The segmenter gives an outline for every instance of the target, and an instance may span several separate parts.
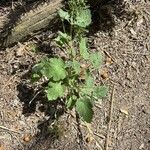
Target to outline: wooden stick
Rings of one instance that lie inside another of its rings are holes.
[[[0,130],[1,129],[9,131],[20,134],[20,133],[16,131],[3,126],[0,126]]]
[[[110,138],[110,130],[112,121],[112,117],[114,104],[114,96],[115,86],[113,86],[113,87],[110,100],[111,100],[110,108],[110,112],[109,117],[110,117],[109,120],[107,132],[106,141],[105,146],[105,150],[109,150],[108,149]]]

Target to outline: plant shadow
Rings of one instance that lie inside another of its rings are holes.
[[[131,12],[127,11],[125,8],[126,5],[124,0],[101,0],[100,2],[93,6],[91,6],[92,14],[92,25],[90,27],[90,35],[94,35],[93,34],[98,32],[99,31],[105,32],[109,32],[113,31],[113,29],[116,25],[116,21],[114,20],[118,19],[122,20],[127,19],[131,20]]]
[[[63,102],[59,100],[57,101],[48,102],[45,96],[45,94],[43,90],[39,89],[38,90],[34,89],[27,84],[23,83],[19,83],[17,87],[18,93],[18,97],[23,105],[22,114],[26,117],[28,117],[33,114],[38,110],[39,112],[44,113],[44,119],[40,120],[39,119],[38,125],[37,127],[39,131],[33,138],[31,142],[31,143],[24,145],[24,148],[28,150],[30,149],[34,150],[39,149],[37,148],[43,145],[43,144],[50,147],[54,140],[59,139],[59,129],[56,123],[55,125],[54,122],[58,123],[57,122],[57,120],[65,113],[65,109],[64,104]],[[47,143],[47,144],[44,143],[48,142]]]

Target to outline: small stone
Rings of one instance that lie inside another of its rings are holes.
[[[108,57],[106,59],[106,65],[109,65],[113,64],[112,58]]]
[[[120,111],[120,112],[126,114],[124,115],[129,115],[128,112],[129,111],[125,108],[121,108]]]
[[[131,28],[130,31],[133,36],[136,36],[136,32],[132,29],[134,28]]]
[[[136,63],[134,62],[132,62],[132,67],[135,68],[136,68]]]
[[[144,147],[144,143],[142,143],[139,148],[139,150],[143,149]]]
[[[137,27],[140,27],[144,20],[142,19],[144,18],[140,18],[137,22]]]

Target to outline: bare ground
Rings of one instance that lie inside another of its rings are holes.
[[[99,79],[110,87],[109,93],[106,99],[96,104],[95,109],[95,116],[91,126],[93,133],[94,140],[91,140],[91,136],[88,135],[88,131],[83,123],[76,119],[75,113],[66,113],[61,104],[50,104],[45,101],[45,97],[40,93],[34,100],[34,92],[35,88],[29,82],[30,70],[33,64],[39,60],[44,55],[48,55],[50,47],[49,42],[50,39],[41,43],[45,53],[35,53],[30,51],[26,46],[29,42],[17,45],[4,51],[0,51],[0,150],[31,150],[63,150],[61,149],[70,150],[74,149],[77,150],[83,149],[96,150],[150,150],[150,10],[150,5],[149,1],[141,1],[125,1],[125,6],[124,10],[129,13],[121,16],[112,15],[114,22],[109,18],[104,19],[102,22],[98,20],[95,28],[90,37],[92,45],[91,49],[101,50],[105,55],[105,61],[102,69],[100,73]],[[103,11],[107,6],[113,15],[113,6],[108,4],[102,9]],[[114,23],[116,24],[109,30],[105,30],[107,25],[109,26]],[[31,42],[36,42],[33,38]],[[31,104],[29,102],[33,100]]]

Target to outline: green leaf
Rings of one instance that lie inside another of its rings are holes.
[[[74,60],[73,59],[72,65],[73,69],[74,69],[76,74],[79,74],[80,72],[80,63],[78,61]]]
[[[51,58],[49,63],[50,65],[50,73],[54,81],[58,81],[65,78],[67,74],[66,70],[65,69],[65,65],[62,59],[58,58]]]
[[[108,87],[106,86],[97,86],[94,91],[94,96],[96,96],[98,98],[102,98],[106,96],[108,92]]]
[[[59,9],[58,13],[61,19],[67,20],[69,23],[70,16],[68,12],[61,9]]]
[[[41,77],[41,75],[39,74],[34,73],[33,75],[32,73],[31,81],[33,82],[37,82]]]
[[[42,71],[44,64],[41,60],[41,62],[37,64],[32,67],[32,77],[31,78],[32,82],[36,82],[37,81],[41,78],[43,74],[42,75]]]
[[[92,76],[91,75],[87,75],[86,80],[86,86],[89,87],[93,88],[94,86],[94,80]]]
[[[81,98],[83,99],[78,99],[76,103],[76,110],[82,118],[82,119],[88,123],[90,123],[92,120],[93,116],[92,103],[91,104],[90,100],[86,99]]]
[[[59,30],[57,38],[55,38],[56,43],[61,47],[65,45],[66,44],[68,44],[71,39],[71,37],[66,33],[64,33],[60,31]]]
[[[36,74],[40,73],[40,72],[44,65],[41,61],[40,63],[37,64],[32,67],[32,72],[34,73],[38,73]]]
[[[76,51],[73,47],[71,50],[71,54],[75,57],[76,55]]]
[[[37,75],[47,77],[48,79],[53,78],[54,81],[58,81],[65,78],[67,74],[67,73],[65,69],[65,65],[62,59],[58,58],[52,58],[50,59],[46,58],[44,59],[38,64],[34,66],[32,70],[33,72],[33,74],[37,74],[36,77],[37,78]]]
[[[66,104],[67,108],[72,109],[76,102],[77,97],[73,95],[74,96],[69,97],[69,98],[66,102]]]
[[[65,67],[68,68],[72,67],[72,61],[69,61],[69,60],[65,62]]]
[[[91,23],[91,13],[90,9],[85,9],[81,8],[83,9],[79,10],[76,16],[74,24],[84,28],[90,25]]]
[[[51,101],[51,100],[55,100],[60,97],[63,97],[64,95],[64,86],[60,84],[62,83],[55,83],[49,82],[48,87],[46,90],[48,100]]]
[[[99,68],[102,63],[102,54],[99,52],[94,53],[90,54],[90,60],[92,64],[95,69],[99,69]]]
[[[85,38],[81,38],[79,45],[80,49],[80,54],[84,59],[88,59],[89,58],[89,54],[87,48],[87,39]]]
[[[43,66],[40,72],[41,72],[41,74],[49,79],[52,78],[51,70],[50,59],[46,58],[41,61],[41,62]]]
[[[74,60],[72,61],[67,61],[65,65],[67,69],[68,68],[72,68],[75,72],[77,74],[81,73],[80,72],[80,63],[78,61]]]
[[[38,75],[47,77],[49,79],[52,77],[51,72],[50,62],[48,61],[51,60],[47,58],[43,58],[40,63],[36,64],[32,69],[32,73],[34,74],[38,74],[36,76]]]
[[[86,77],[84,86],[81,88],[81,93],[79,94],[83,95],[87,95],[90,96],[91,94],[94,90],[95,86],[94,84],[94,80],[92,76],[88,75],[86,76],[88,77]]]

